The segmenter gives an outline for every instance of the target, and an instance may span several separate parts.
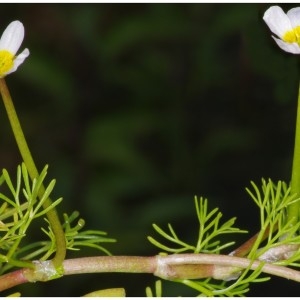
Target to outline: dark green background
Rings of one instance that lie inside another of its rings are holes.
[[[31,55],[16,73],[9,76],[7,81],[34,157],[39,168],[49,163],[49,178],[57,178],[55,197],[64,196],[64,201],[59,209],[60,213],[78,210],[87,223],[86,228],[105,230],[119,242],[107,246],[114,254],[131,255],[155,255],[159,251],[147,241],[146,235],[155,235],[151,224],[156,223],[164,227],[171,222],[184,240],[196,241],[197,225],[193,199],[194,195],[209,197],[210,209],[218,206],[224,214],[224,221],[237,215],[237,225],[254,234],[258,228],[259,212],[244,190],[251,179],[259,184],[261,177],[289,181],[291,166],[298,83],[298,57],[283,52],[276,45],[262,19],[263,13],[271,4],[154,4],[0,4],[1,31],[13,20],[18,19],[24,23],[26,34],[22,48],[29,47]],[[155,278],[148,275],[104,274],[70,276],[53,282],[30,284],[15,288],[10,291],[22,291],[24,296],[79,296],[97,289],[125,286],[128,296],[144,295],[146,285],[153,286]],[[3,107],[0,107],[0,165],[13,171],[20,160]],[[265,296],[299,295],[299,284],[275,279],[266,284],[255,284],[250,295]],[[179,285],[165,284],[164,296],[192,296],[198,293]],[[100,255],[89,251],[70,255]],[[239,243],[248,238],[239,236]],[[284,4],[285,11],[293,6]]]

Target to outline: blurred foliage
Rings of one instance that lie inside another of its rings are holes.
[[[262,177],[288,181],[291,165],[298,80],[297,57],[284,53],[276,46],[262,17],[269,4],[67,4],[19,4],[1,4],[0,14],[2,30],[13,20],[18,19],[24,23],[26,34],[22,47],[29,47],[31,55],[15,74],[8,76],[7,82],[38,167],[50,164],[49,175],[57,179],[55,194],[65,197],[60,209],[61,215],[78,209],[87,223],[86,228],[104,230],[119,241],[109,249],[115,254],[134,255],[155,255],[157,250],[147,241],[146,236],[153,233],[151,223],[172,223],[181,236],[194,241],[197,236],[193,202],[194,195],[208,197],[212,207],[218,206],[227,218],[238,216],[237,225],[253,233],[259,228],[259,214],[244,190],[250,180],[259,181]],[[156,279],[149,275],[94,274],[69,277],[44,284],[26,285],[19,288],[25,295],[78,296],[100,289],[124,286],[128,296],[144,295],[145,286],[153,286]],[[20,160],[4,111],[0,109],[0,166],[13,171]],[[251,295],[286,296],[287,285],[291,296],[297,284],[275,279],[254,288]],[[193,295],[185,288],[163,283],[164,295]],[[283,5],[285,10],[293,6]]]

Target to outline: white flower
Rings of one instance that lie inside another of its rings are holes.
[[[290,10],[285,14],[283,10],[278,6],[272,6],[264,13],[263,19],[269,27],[271,31],[279,37],[279,38],[272,36],[280,48],[287,52],[295,54],[300,54],[300,7],[294,8]]]
[[[3,33],[0,40],[0,78],[1,78],[17,70],[17,69],[24,61],[29,55],[29,51],[26,47],[20,54],[16,56],[16,54],[20,47],[24,37],[24,28],[23,24],[19,21],[12,21],[8,26]]]

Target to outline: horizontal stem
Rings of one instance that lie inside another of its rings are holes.
[[[177,255],[162,256],[158,256],[158,265],[160,265],[160,268],[156,270],[154,274],[157,276],[164,278],[165,274],[164,268],[168,266],[185,265],[199,265],[203,264],[205,265],[209,264],[215,266],[211,277],[219,279],[221,274],[218,273],[219,267],[224,268],[224,267],[245,269],[249,267],[250,264],[250,270],[254,270],[260,266],[263,262],[258,260],[252,261],[246,258],[235,257],[226,255],[206,254],[175,254]],[[262,268],[262,272],[292,280],[300,282],[300,272],[289,268],[275,265],[267,263],[265,263]],[[196,273],[194,278],[181,278],[180,273],[177,278],[172,276],[172,279],[197,279]],[[164,279],[170,279],[169,277]],[[229,273],[225,275],[230,275]]]
[[[156,265],[156,256],[149,257],[131,256],[99,256],[97,257],[89,257],[70,259],[64,261],[63,265],[64,271],[64,275],[69,275],[87,273],[100,273],[111,272],[134,273],[154,273]]]
[[[27,269],[19,269],[17,270],[0,276],[0,291],[3,291],[18,285],[28,282],[28,280],[25,276],[24,271],[25,270]]]
[[[196,279],[210,277],[223,280],[227,280],[239,269],[245,269],[249,267],[254,270],[262,265],[262,272],[299,282],[300,282],[300,272],[289,268],[259,261],[260,260],[252,261],[246,258],[235,257],[228,255],[204,254],[176,254],[172,255],[163,255],[147,257],[131,256],[108,256],[88,257],[65,260],[63,264],[64,271],[64,275],[69,275],[89,273],[111,273],[115,272],[128,273],[151,273],[159,277],[167,280],[188,279]],[[34,270],[25,268],[0,276],[0,292],[17,285],[27,282],[39,281],[39,278],[44,278],[43,281],[47,281],[47,273],[49,269],[45,270],[46,279],[40,274],[42,268],[39,269],[38,277],[34,277]],[[49,266],[46,261],[39,263]]]

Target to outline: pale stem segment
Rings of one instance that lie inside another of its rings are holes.
[[[0,90],[5,107],[12,129],[13,133],[21,155],[24,162],[28,170],[28,172],[32,180],[38,177],[39,175],[27,143],[22,129],[10,94],[8,89],[4,78],[0,78]],[[60,268],[65,258],[66,252],[66,246],[65,235],[57,213],[55,208],[54,208],[47,212],[47,216],[56,239],[56,251],[55,256],[53,259],[53,263],[56,268]],[[49,207],[53,203],[49,197],[45,202],[43,206],[45,208]],[[40,187],[39,194],[40,199],[45,191],[44,185]]]

